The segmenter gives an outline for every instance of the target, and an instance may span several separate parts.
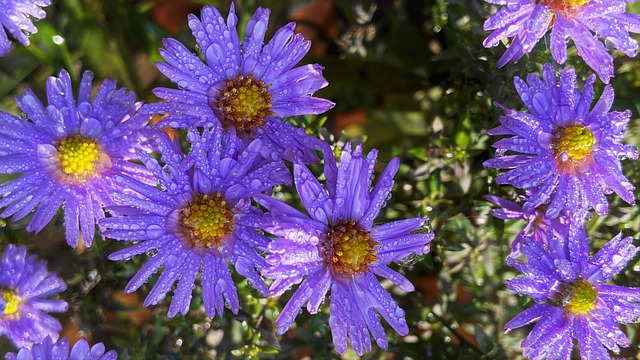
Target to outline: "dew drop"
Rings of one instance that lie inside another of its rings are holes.
[[[156,239],[160,237],[164,234],[164,231],[162,227],[158,225],[152,224],[153,225],[149,225],[146,229],[146,234],[149,240],[150,239]]]
[[[218,279],[216,283],[216,292],[221,293],[226,290],[227,285],[225,280],[223,279]]]
[[[252,189],[257,190],[262,186],[262,182],[259,179],[255,179],[251,181],[250,185]]]
[[[57,78],[56,78],[54,82],[54,84],[55,90],[60,94],[58,95],[64,96],[65,94],[65,88],[63,83],[61,79]]]
[[[599,203],[595,205],[595,209],[596,211],[599,215],[603,215],[607,213],[608,211],[608,207],[607,205],[602,203]]]
[[[80,115],[84,118],[86,118],[90,116],[92,108],[91,104],[90,104],[86,102],[83,102],[78,105],[78,111]]]
[[[400,318],[404,316],[405,312],[401,308],[397,307],[395,311],[395,315]]]

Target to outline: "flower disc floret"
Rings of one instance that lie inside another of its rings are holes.
[[[96,170],[95,166],[100,156],[100,150],[96,142],[90,138],[86,138],[79,134],[75,134],[63,139],[57,146],[58,154],[62,171],[67,175],[80,181],[84,181],[96,175]]]
[[[609,50],[614,49],[634,58],[638,51],[638,42],[630,33],[640,32],[640,15],[627,13],[627,4],[630,0],[486,0],[487,3],[503,5],[497,12],[485,21],[484,30],[492,32],[483,42],[484,47],[493,47],[502,44],[504,39],[512,39],[511,43],[498,62],[498,67],[503,67],[508,63],[518,60],[535,49],[538,42],[543,38],[548,39],[548,48],[557,63],[562,65],[568,58],[568,41],[572,41],[578,54],[588,66],[595,70],[604,83],[608,83],[614,75],[614,62]],[[550,31],[549,37],[544,36]]]
[[[189,15],[188,23],[201,54],[197,55],[175,39],[165,39],[160,54],[166,62],[157,63],[159,70],[177,85],[180,89],[156,88],[153,93],[169,102],[154,105],[155,112],[168,114],[156,126],[178,128],[221,124],[226,132],[233,128],[246,144],[257,138],[262,141],[263,155],[270,158],[300,159],[306,163],[318,162],[316,150],[332,151],[325,142],[286,122],[284,118],[300,115],[320,114],[333,107],[333,103],[325,99],[314,97],[314,93],[328,84],[322,75],[323,67],[317,64],[295,66],[309,52],[310,44],[301,34],[294,31],[295,23],[289,23],[275,32],[271,40],[265,39],[269,26],[270,10],[259,7],[246,23],[243,39],[237,29],[239,21],[232,2],[226,18],[213,6],[203,6],[199,16]]]
[[[6,302],[4,310],[4,317],[12,316],[18,312],[18,308],[21,301],[21,299],[14,290],[7,289],[5,290],[1,290],[2,294],[2,299]]]
[[[180,220],[179,229],[186,241],[193,247],[202,246],[206,248],[213,246],[221,246],[226,237],[232,233],[234,228],[234,214],[229,205],[224,199],[220,193],[210,195],[199,195],[194,198],[189,205],[180,210]]]
[[[159,134],[155,140],[160,160],[147,153],[141,153],[140,159],[157,178],[158,186],[144,184],[133,178],[123,176],[119,181],[131,192],[122,192],[114,195],[120,203],[118,214],[100,221],[104,236],[135,243],[131,246],[110,255],[111,260],[127,260],[137,255],[153,252],[149,260],[129,282],[125,291],[134,291],[143,285],[154,273],[162,273],[145,300],[144,306],[153,305],[165,299],[167,294],[174,290],[167,316],[172,317],[179,313],[186,314],[189,310],[196,283],[201,283],[202,304],[208,316],[223,315],[226,304],[237,315],[240,303],[236,286],[229,267],[233,264],[239,276],[243,277],[264,296],[269,290],[258,272],[267,266],[262,253],[270,240],[255,228],[263,221],[264,213],[252,204],[251,197],[263,192],[271,192],[274,186],[289,182],[290,174],[282,161],[266,161],[260,153],[262,145],[260,140],[255,140],[246,147],[233,128],[226,131],[217,125],[201,131],[194,128],[187,135],[191,151],[185,155],[179,144],[166,134]]]
[[[341,153],[338,164],[332,154],[324,159],[325,187],[318,181],[316,176],[301,162],[295,163],[293,169],[296,188],[307,215],[271,196],[261,194],[254,196],[255,200],[269,210],[273,220],[262,224],[263,230],[276,236],[268,245],[266,260],[270,266],[262,272],[264,276],[274,280],[269,291],[272,296],[280,295],[296,284],[300,284],[276,320],[277,334],[282,335],[292,325],[304,304],[311,314],[318,313],[321,305],[329,292],[329,322],[336,351],[344,355],[349,342],[358,356],[372,347],[371,335],[383,350],[389,345],[380,317],[384,319],[399,335],[406,335],[409,331],[403,311],[379,282],[377,276],[389,279],[404,291],[414,291],[411,281],[386,265],[391,262],[399,262],[409,256],[428,253],[433,234],[415,231],[423,227],[427,219],[419,217],[400,220],[375,226],[373,222],[387,202],[394,184],[393,177],[400,166],[397,157],[387,165],[374,185],[373,176],[378,151],[373,150],[367,155],[359,144],[354,150],[348,142]]]
[[[26,88],[23,95],[16,98],[17,104],[25,115],[25,119],[0,111],[2,130],[0,145],[0,175],[16,175],[1,177],[0,186],[0,218],[12,217],[13,222],[33,214],[26,229],[37,233],[45,227],[62,207],[66,240],[70,246],[76,247],[80,238],[89,247],[95,237],[96,222],[105,216],[103,206],[114,205],[113,194],[124,190],[115,180],[117,176],[128,175],[149,183],[156,183],[145,167],[130,161],[137,157],[136,151],[151,151],[147,137],[151,134],[145,127],[150,119],[147,114],[138,111],[142,106],[133,92],[117,87],[115,80],[105,79],[93,95],[93,73],[87,70],[83,73],[78,89],[74,91],[70,74],[63,69],[57,78],[52,76],[47,79],[46,103],[42,102],[32,90]]]
[[[60,313],[66,311],[69,305],[63,300],[50,298],[66,289],[66,283],[54,273],[48,271],[46,262],[38,260],[36,255],[28,254],[25,247],[9,244],[5,248],[0,260],[0,336],[8,338],[17,348],[26,347],[30,348],[33,344],[41,342],[48,336],[56,340],[62,328],[59,321],[48,313]],[[51,357],[38,357],[43,359]]]
[[[573,126],[559,127],[554,133],[554,138],[552,146],[555,152],[556,158],[558,160],[564,162],[568,160],[581,160],[587,155],[591,153],[595,143],[595,139],[592,132],[588,129],[581,125],[571,125]]]
[[[573,314],[582,315],[588,314],[594,307],[598,296],[598,290],[587,280],[580,278],[574,282],[566,285],[562,291],[562,297],[567,300],[564,306],[566,311]]]
[[[330,229],[329,236],[327,256],[327,261],[330,265],[333,271],[341,274],[352,275],[370,271],[368,266],[374,264],[377,259],[377,253],[374,248],[380,246],[380,243],[371,238],[369,231],[357,225],[353,219],[339,224]]]
[[[545,4],[555,12],[559,12],[560,13],[567,18],[569,18],[582,6],[590,2],[592,0],[540,0],[541,3]]]
[[[490,213],[497,218],[505,220],[523,220],[527,223],[523,229],[517,234],[511,244],[511,251],[510,256],[518,256],[521,252],[521,247],[525,237],[530,236],[539,244],[548,244],[548,239],[547,235],[550,228],[560,233],[567,225],[567,219],[563,217],[553,219],[546,216],[546,205],[535,209],[524,210],[521,205],[515,202],[492,195],[486,195],[485,199],[498,206],[498,208],[492,209]],[[520,197],[519,200],[526,201],[526,197]]]
[[[636,147],[622,143],[632,111],[610,111],[615,98],[612,85],[606,85],[593,107],[595,75],[588,77],[582,90],[577,84],[577,76],[574,69],[566,68],[557,76],[551,63],[543,66],[542,78],[530,73],[525,79],[514,77],[514,85],[528,111],[519,111],[495,104],[504,110],[505,115],[500,117],[500,125],[488,131],[489,135],[509,136],[495,142],[493,146],[497,148],[496,157],[485,162],[486,167],[507,169],[495,178],[498,184],[508,184],[527,191],[527,199],[521,210],[526,212],[546,207],[546,218],[556,218],[563,215],[580,220],[592,208],[601,216],[608,214],[608,203],[606,195],[614,192],[628,203],[635,204],[634,187],[622,170],[621,161],[625,159],[638,159],[638,153]]]
[[[220,93],[219,97],[215,100],[215,108],[218,108],[223,114],[222,123],[225,127],[234,126],[238,132],[250,132],[263,126],[266,122],[266,117],[276,114],[271,110],[271,95],[268,91],[270,85],[265,85],[264,81],[255,79],[253,73],[247,76],[238,75],[235,79],[226,82],[226,89]]]
[[[560,233],[550,228],[548,244],[541,244],[531,236],[526,236],[521,250],[523,256],[506,258],[508,263],[524,275],[506,281],[506,287],[518,294],[530,296],[535,304],[523,311],[505,324],[507,332],[537,321],[521,345],[524,357],[530,359],[584,360],[597,359],[612,359],[611,353],[620,354],[621,348],[631,346],[632,342],[620,328],[618,324],[634,324],[640,319],[640,288],[613,285],[608,283],[617,274],[624,270],[640,250],[633,244],[633,237],[624,238],[619,234],[606,244],[593,256],[589,255],[589,240],[583,222],[572,222]]]

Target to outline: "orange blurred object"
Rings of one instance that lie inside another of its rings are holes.
[[[121,292],[116,292],[111,295],[112,300],[122,306],[128,308],[128,309],[120,311],[110,311],[104,310],[105,322],[115,325],[119,322],[119,315],[120,317],[123,313],[129,321],[139,327],[149,322],[152,315],[151,310],[142,306],[142,303],[139,297],[136,293],[127,293],[120,291]]]
[[[60,338],[66,337],[69,341],[70,348],[74,346],[76,342],[82,338],[80,329],[78,325],[72,320],[67,318],[62,320],[62,329],[60,334]]]
[[[320,56],[325,54],[330,42],[337,38],[340,33],[336,13],[331,0],[314,0],[295,10],[291,15],[291,19],[297,23],[296,28],[296,32],[301,33],[305,39],[310,40],[312,43],[310,54],[314,56]]]
[[[334,135],[339,136],[341,132],[351,126],[358,125],[364,123],[367,117],[367,113],[365,109],[361,108],[351,110],[335,114],[332,118],[332,131]]]
[[[167,126],[163,126],[163,131],[167,133],[170,136],[171,140],[175,140],[175,138],[180,136],[180,132],[178,130],[171,128]],[[150,125],[154,125],[156,124],[164,118],[168,116],[169,115],[164,115],[154,114],[152,118],[150,119],[149,124]]]
[[[152,15],[155,21],[170,34],[177,34],[187,22],[187,16],[194,11],[201,7],[200,5],[193,1],[189,0],[162,0],[154,4],[152,10]]]

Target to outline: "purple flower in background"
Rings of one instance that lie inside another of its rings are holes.
[[[17,40],[27,47],[30,43],[28,34],[37,33],[37,29],[33,24],[31,18],[42,19],[46,18],[46,12],[41,8],[51,5],[51,0],[2,0],[0,3],[0,56],[3,56],[10,52],[10,41],[4,28]]]
[[[597,39],[602,37],[607,44],[631,57],[637,56],[638,43],[629,33],[640,33],[640,16],[626,13],[626,4],[634,0],[486,0],[490,4],[506,5],[484,22],[484,30],[493,32],[482,42],[485,47],[497,46],[503,39],[514,38],[498,63],[499,68],[510,62],[519,60],[524,54],[528,54],[551,27],[550,42],[551,54],[560,65],[567,60],[567,39],[572,38],[578,53],[606,84],[614,74],[613,58],[607,51],[606,45]]]
[[[294,164],[295,184],[301,200],[309,216],[274,198],[259,194],[255,199],[269,210],[274,222],[262,229],[277,236],[269,245],[267,259],[270,266],[262,274],[274,280],[270,290],[272,296],[280,295],[297,283],[301,283],[275,322],[280,335],[287,331],[306,302],[309,313],[315,314],[330,289],[330,325],[336,350],[341,354],[346,351],[348,339],[357,354],[362,355],[365,349],[371,350],[370,332],[380,347],[387,348],[388,341],[377,312],[400,334],[406,335],[408,330],[403,311],[377,280],[376,275],[389,279],[405,291],[413,291],[414,287],[405,277],[385,265],[391,262],[399,261],[411,255],[428,253],[433,234],[411,233],[421,228],[427,219],[419,217],[374,226],[373,222],[388,199],[399,164],[397,157],[389,163],[372,189],[372,177],[378,151],[373,150],[365,158],[359,145],[352,153],[351,144],[346,144],[337,169],[333,158],[325,158],[326,191],[307,167],[299,163]]]
[[[62,300],[52,300],[47,298],[66,290],[66,283],[53,273],[47,270],[46,261],[39,261],[36,255],[28,255],[24,246],[17,247],[9,243],[4,251],[0,265],[0,297],[4,304],[3,309],[0,313],[0,335],[6,336],[18,347],[29,347],[34,343],[41,342],[49,336],[56,340],[62,328],[60,322],[48,314],[48,312],[60,313],[67,311],[67,303]]]
[[[135,103],[135,94],[123,88],[117,89],[114,80],[105,80],[91,101],[93,74],[88,71],[83,74],[77,101],[75,100],[69,74],[62,69],[58,78],[49,77],[47,83],[47,99],[49,104],[45,107],[30,89],[26,89],[23,96],[17,99],[17,104],[30,120],[25,120],[4,112],[0,112],[0,170],[0,174],[21,174],[17,177],[0,185],[0,207],[5,208],[0,217],[12,216],[14,222],[28,215],[37,208],[26,230],[38,232],[48,224],[60,207],[64,207],[64,220],[67,241],[71,247],[76,247],[80,236],[89,247],[94,237],[96,221],[104,217],[103,205],[113,205],[109,191],[117,185],[113,180],[116,175],[125,174],[143,179],[150,178],[144,167],[127,161],[135,157],[135,148],[140,148],[145,139],[139,131],[149,122],[147,116],[135,115],[141,103]]]
[[[170,318],[179,312],[185,314],[189,309],[195,280],[202,269],[202,293],[205,310],[209,316],[222,315],[225,301],[233,312],[237,313],[239,304],[237,291],[230,273],[228,262],[232,263],[239,274],[247,278],[256,289],[265,294],[269,291],[257,271],[266,267],[265,260],[256,251],[265,251],[269,240],[255,230],[265,221],[263,212],[251,205],[251,196],[263,192],[270,192],[274,185],[290,182],[288,170],[281,162],[266,162],[260,155],[262,145],[260,140],[254,140],[245,149],[233,130],[223,133],[218,125],[205,130],[201,137],[194,128],[188,135],[192,150],[185,158],[177,142],[172,142],[165,133],[158,138],[158,150],[166,167],[145,153],[141,153],[140,158],[159,181],[158,187],[146,185],[124,175],[116,179],[126,192],[114,193],[114,197],[122,204],[117,211],[125,215],[107,218],[101,221],[104,236],[120,240],[137,242],[132,246],[109,255],[111,260],[126,260],[136,255],[153,252],[149,260],[127,285],[126,291],[131,293],[143,285],[151,275],[163,268],[162,273],[143,304],[147,307],[162,300],[171,289],[173,284],[178,281],[168,313]]]
[[[530,236],[540,244],[546,244],[548,240],[547,235],[550,228],[558,232],[562,232],[566,226],[567,220],[563,218],[550,219],[545,216],[545,209],[540,208],[527,211],[523,210],[521,206],[514,202],[492,195],[486,195],[485,199],[500,207],[500,208],[490,210],[491,215],[497,218],[505,220],[523,220],[527,222],[526,226],[515,237],[511,245],[512,255],[520,254],[520,249],[525,237]]]
[[[634,204],[633,186],[622,173],[620,160],[626,158],[637,159],[638,155],[636,148],[621,143],[631,115],[629,110],[621,112],[609,112],[614,98],[613,88],[608,84],[595,106],[589,110],[594,94],[593,84],[596,78],[592,75],[587,79],[582,93],[577,89],[575,70],[566,67],[557,82],[551,64],[544,65],[542,80],[533,74],[529,74],[527,82],[516,76],[514,80],[516,89],[531,114],[506,108],[497,104],[506,114],[500,118],[501,125],[489,131],[489,135],[508,135],[512,136],[498,141],[493,145],[497,150],[496,157],[485,162],[485,167],[510,169],[495,178],[498,184],[509,184],[528,191],[529,196],[522,208],[526,213],[550,200],[546,213],[547,217],[556,218],[563,212],[570,218],[580,218],[592,207],[600,216],[608,213],[608,203],[605,195],[615,191],[626,203]]]
[[[519,270],[525,276],[507,280],[507,287],[518,294],[531,296],[536,304],[516,316],[505,325],[507,331],[524,326],[535,321],[536,325],[522,343],[525,356],[531,359],[570,359],[576,338],[581,359],[610,359],[608,349],[617,354],[621,347],[631,346],[630,341],[617,325],[633,323],[640,319],[640,289],[605,284],[624,269],[638,251],[631,237],[623,238],[618,234],[589,260],[588,253],[588,240],[582,223],[574,223],[563,233],[550,232],[547,245],[541,244],[528,236],[521,250],[526,257],[526,261],[519,261],[511,257],[507,257],[508,264]]]
[[[293,160],[298,158],[306,162],[317,162],[314,150],[326,150],[327,145],[322,141],[287,123],[281,119],[291,116],[322,113],[333,107],[333,103],[324,99],[313,97],[314,93],[328,84],[321,74],[323,68],[317,64],[294,67],[308,52],[310,43],[294,32],[295,24],[291,23],[278,30],[270,42],[263,46],[270,10],[259,7],[247,25],[245,40],[240,44],[237,32],[237,19],[233,3],[226,22],[215,7],[206,6],[202,9],[200,18],[190,14],[188,23],[206,63],[175,39],[166,39],[160,53],[167,63],[157,63],[158,69],[181,89],[157,88],[153,92],[160,98],[170,100],[170,105],[159,104],[159,108],[174,108],[160,124],[175,127],[181,127],[209,125],[220,122],[225,129],[234,128],[238,136],[249,141],[257,137],[263,141],[265,158],[275,156]]]
[[[5,355],[5,360],[33,360],[44,359],[67,360],[114,360],[118,358],[117,353],[113,350],[106,353],[104,344],[98,343],[91,347],[85,339],[80,339],[72,348],[69,353],[69,342],[67,338],[63,338],[54,343],[50,337],[46,337],[42,343],[35,344],[30,348],[23,348],[19,350],[18,354],[10,353]]]

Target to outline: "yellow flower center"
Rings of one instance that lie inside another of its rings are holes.
[[[234,79],[226,82],[226,88],[217,99],[214,106],[220,110],[224,116],[222,120],[223,125],[227,127],[232,126],[239,132],[249,132],[263,126],[266,122],[266,116],[273,116],[274,112],[271,109],[271,95],[268,91],[270,85],[266,86],[262,80],[256,81],[251,73],[246,77],[239,75]]]
[[[179,230],[192,247],[202,246],[205,248],[209,248],[214,245],[218,247],[222,245],[226,237],[231,234],[234,228],[234,213],[230,208],[230,206],[220,193],[212,195],[199,195],[192,199],[191,203],[181,209],[179,215],[180,219],[179,226]]]
[[[57,147],[58,155],[62,171],[67,175],[75,178],[80,181],[84,181],[96,175],[97,174],[95,166],[100,156],[100,151],[95,141],[89,138],[85,138],[79,134],[75,134],[60,141]]]
[[[3,293],[2,298],[6,302],[4,312],[4,316],[11,316],[17,313],[19,305],[22,299],[16,295],[14,291],[8,290],[3,290],[2,293]]]
[[[369,271],[369,265],[373,264],[377,259],[377,252],[373,249],[381,244],[373,239],[372,239],[368,231],[358,226],[354,220],[340,223],[332,228],[329,233],[329,240],[326,246],[326,259],[333,271],[341,274],[352,275]]]
[[[555,153],[556,159],[565,162],[569,160],[578,161],[583,159],[586,155],[590,154],[595,143],[595,139],[592,132],[588,129],[581,125],[572,125],[574,126],[561,127],[555,131],[554,135],[553,146]]]
[[[581,278],[574,282],[565,286],[563,289],[562,294],[566,300],[564,303],[565,311],[575,314],[582,315],[589,313],[594,308],[598,295],[598,293],[594,286],[588,281]]]
[[[577,9],[586,4],[592,0],[541,0],[540,2],[547,5],[549,8],[555,12],[561,13],[564,17],[569,17],[574,14]]]

